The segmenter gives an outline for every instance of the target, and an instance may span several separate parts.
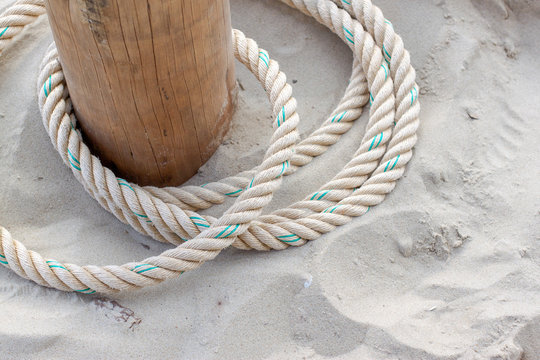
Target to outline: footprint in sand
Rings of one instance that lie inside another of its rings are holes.
[[[489,165],[496,169],[502,168],[515,159],[519,153],[522,147],[524,141],[524,137],[527,130],[527,125],[522,117],[505,101],[499,101],[500,108],[495,108],[489,111],[487,118],[491,119],[490,124],[491,132],[490,136],[492,140],[489,143],[486,153],[486,160]]]

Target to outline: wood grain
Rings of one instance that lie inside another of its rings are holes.
[[[47,12],[74,107],[85,140],[102,161],[123,177],[141,185],[172,186],[181,184],[195,174],[216,150],[228,129],[234,106],[236,90],[232,49],[229,0],[46,0]]]

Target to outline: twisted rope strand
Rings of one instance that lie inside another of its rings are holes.
[[[272,107],[274,132],[261,164],[255,168],[221,180],[199,186],[167,187],[141,187],[117,176],[94,156],[83,142],[72,107],[62,70],[54,44],[49,47],[41,64],[37,83],[39,105],[44,126],[61,157],[87,192],[121,221],[129,224],[138,232],[178,246],[156,256],[122,265],[98,266],[80,266],[44,258],[13,238],[7,230],[0,226],[0,262],[21,276],[42,285],[65,291],[75,291],[87,294],[98,292],[115,292],[152,285],[198,267],[203,263],[216,257],[220,251],[231,245],[241,249],[270,250],[303,245],[365,213],[382,201],[402,175],[411,156],[419,123],[418,88],[409,55],[391,24],[369,0],[280,0],[326,26],[346,43],[353,53],[353,71],[344,95],[336,108],[317,130],[300,142],[297,130],[299,119],[291,87],[275,61],[251,39],[238,30],[232,30],[234,56],[255,75],[268,95]],[[353,157],[331,180],[303,199],[267,215],[261,216],[262,208],[269,203],[283,176],[288,176],[323,153],[351,128],[367,101],[371,105],[366,130]],[[21,30],[45,12],[43,0],[19,0],[0,15],[0,53]],[[218,219],[195,212],[224,202],[227,197],[237,198],[232,206]]]

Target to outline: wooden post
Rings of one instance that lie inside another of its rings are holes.
[[[169,186],[179,185],[191,177],[214,153],[228,129],[234,106],[236,91],[231,36],[229,0],[46,0],[47,12],[74,107],[84,138],[96,155],[121,176],[142,185]]]

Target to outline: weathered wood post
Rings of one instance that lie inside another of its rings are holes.
[[[122,176],[141,185],[178,185],[190,178],[218,147],[229,126],[235,101],[236,87],[231,37],[229,0],[46,0],[47,12],[74,107],[85,140],[102,161]]]

